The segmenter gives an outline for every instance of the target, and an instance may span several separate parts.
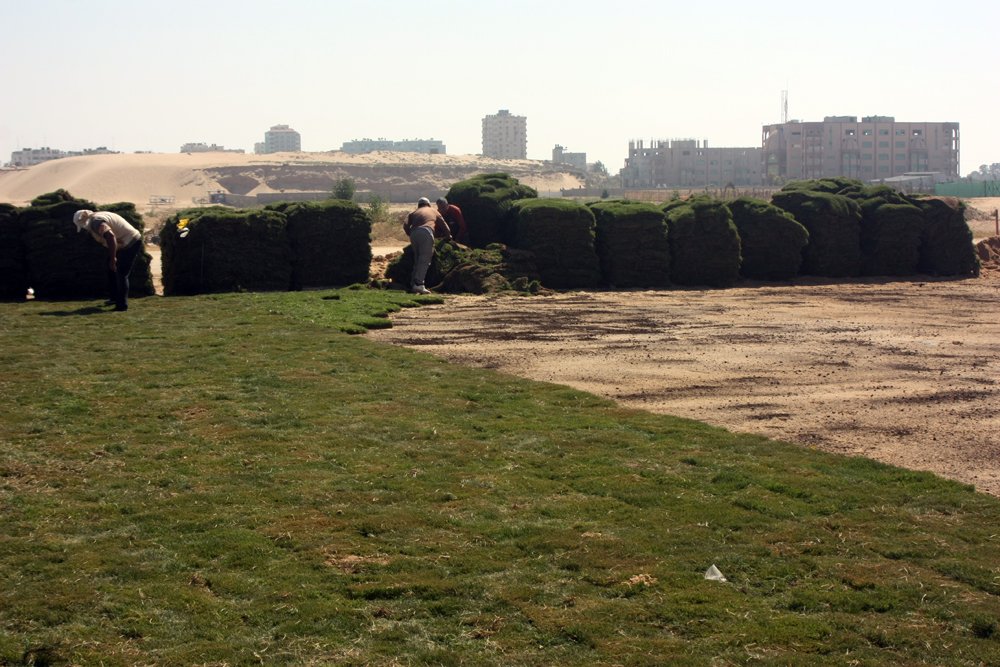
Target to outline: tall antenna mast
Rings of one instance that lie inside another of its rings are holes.
[[[781,91],[781,123],[784,124],[788,122],[788,89]]]

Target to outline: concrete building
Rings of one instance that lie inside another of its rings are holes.
[[[354,154],[368,153],[378,151],[412,152],[426,154],[446,154],[446,147],[442,141],[433,139],[425,140],[408,140],[396,141],[380,138],[375,140],[367,139],[349,141],[342,144],[341,151]]]
[[[265,139],[262,145],[259,143],[255,144],[255,152],[266,154],[281,152],[296,152],[301,151],[301,138],[299,133],[287,125],[274,125],[265,134]]]
[[[891,178],[910,173],[940,172],[948,179],[959,178],[959,122],[897,122],[894,117],[884,116],[862,117],[860,121],[854,116],[828,116],[821,122],[790,121],[786,123],[764,126],[762,132],[766,182],[777,184],[790,180],[842,176],[868,181]]]
[[[629,142],[629,156],[621,173],[623,188],[650,188],[724,186],[731,184],[737,186],[747,186],[760,185],[762,181],[762,150],[758,147],[729,147],[709,148],[708,142],[691,139],[675,140],[651,140],[648,148],[642,140]]]
[[[482,138],[483,156],[501,159],[527,159],[527,142],[526,117],[511,115],[509,110],[499,110],[497,114],[487,115],[482,120]]]
[[[209,145],[202,142],[190,142],[182,145],[180,149],[181,153],[223,152],[240,153],[244,153],[244,149],[227,149],[222,146],[214,144]]]
[[[587,168],[586,152],[567,152],[564,147],[560,145],[556,145],[553,149],[552,154],[552,162],[556,164],[561,164],[568,165],[585,172]]]
[[[42,147],[37,149],[25,148],[11,153],[10,167],[28,167],[52,160],[61,158],[88,155],[113,154],[117,151],[112,151],[105,147],[101,147],[79,151],[65,151],[48,147]]]

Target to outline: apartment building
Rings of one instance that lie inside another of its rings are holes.
[[[265,134],[265,138],[264,143],[255,143],[255,153],[266,154],[281,152],[296,152],[301,151],[301,138],[299,133],[287,125],[274,125]]]
[[[91,155],[113,154],[118,151],[112,151],[105,147],[101,147],[79,151],[65,151],[48,147],[42,147],[37,149],[27,148],[11,152],[10,165],[14,167],[28,167],[52,160],[68,157]]]
[[[762,142],[767,182],[776,184],[789,180],[842,176],[868,181],[892,178],[915,172],[925,173],[936,172],[948,179],[959,178],[960,135],[958,122],[899,122],[890,116],[873,116],[858,118],[854,116],[828,116],[821,122],[792,121],[762,127]]]
[[[499,110],[497,114],[487,115],[482,120],[482,144],[483,156],[504,159],[527,159],[527,142],[526,117],[513,115],[507,110]]]
[[[759,185],[762,181],[762,150],[758,147],[709,147],[708,142],[691,139],[673,140],[650,140],[648,147],[643,140],[629,141],[629,154],[621,174],[623,188],[650,188],[724,186],[728,185],[745,186]]]

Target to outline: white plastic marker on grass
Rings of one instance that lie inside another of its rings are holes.
[[[707,580],[717,581],[722,582],[726,582],[727,580],[724,576],[718,569],[714,563],[706,571],[703,577]]]

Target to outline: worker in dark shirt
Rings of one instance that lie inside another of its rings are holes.
[[[447,223],[451,231],[452,237],[458,242],[464,245],[469,245],[469,240],[468,229],[461,210],[458,206],[449,203],[445,197],[437,199],[436,203],[438,211]]]

